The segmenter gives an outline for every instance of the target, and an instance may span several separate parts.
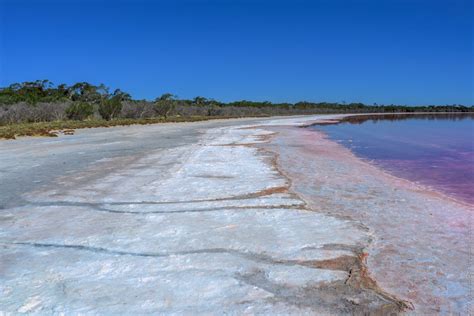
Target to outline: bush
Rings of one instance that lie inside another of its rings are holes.
[[[98,109],[99,113],[103,119],[107,120],[107,121],[118,116],[120,113],[122,108],[122,104],[120,99],[116,98],[111,98],[113,99],[108,99],[102,100],[100,104]]]
[[[70,105],[70,101],[57,101],[59,102],[47,103],[43,102],[36,105],[37,109],[43,114],[38,121],[52,121],[63,120],[67,118],[66,111],[66,110]]]
[[[175,109],[175,101],[173,100],[159,100],[155,102],[154,108],[156,115],[166,118],[172,114]]]
[[[124,118],[137,119],[146,118],[150,118],[155,116],[154,104],[152,102],[142,101],[126,101],[122,103],[123,105],[121,110],[120,117]]]
[[[206,116],[208,115],[208,111],[205,107],[193,105],[179,104],[176,107],[175,111],[177,115],[186,116],[184,117],[195,116]]]
[[[92,104],[83,102],[76,102],[78,103],[73,103],[68,107],[67,107],[65,112],[68,119],[75,120],[83,120],[90,116],[94,114],[94,108]]]
[[[58,120],[62,120],[66,117],[65,110],[69,106],[69,102],[45,103],[38,103],[34,105],[24,102],[20,102],[9,105],[0,105],[0,123],[1,125],[17,123],[38,122],[45,122]]]

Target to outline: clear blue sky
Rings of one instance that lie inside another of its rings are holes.
[[[339,0],[291,1],[235,0],[207,1],[203,0],[173,1],[48,1],[0,0],[0,85],[47,78],[55,83],[85,81],[123,89],[137,98],[153,98],[165,92],[171,92],[185,99],[199,95],[225,101],[246,99],[278,101],[338,101],[395,104],[473,104],[473,9],[471,0],[375,0],[345,1]]]

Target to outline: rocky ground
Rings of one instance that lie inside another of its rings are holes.
[[[304,191],[305,184],[289,169],[288,150],[302,148],[303,144],[288,142],[282,127],[306,124],[320,118],[313,117],[237,120],[80,130],[74,136],[62,136],[56,139],[32,138],[0,142],[0,184],[2,209],[0,215],[0,310],[7,312],[131,314],[156,313],[194,313],[339,314],[384,314],[409,312],[413,304],[406,295],[399,295],[398,287],[375,279],[366,265],[367,255],[380,250],[372,247],[379,240],[371,226],[345,212],[332,212],[339,195],[330,190],[320,191],[329,201],[317,204],[309,197],[317,187]],[[308,164],[307,176],[323,181],[332,174],[314,173],[318,166]],[[384,261],[372,267],[380,270]]]

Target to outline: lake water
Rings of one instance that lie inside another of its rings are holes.
[[[326,133],[329,138],[339,142],[353,151],[357,156],[368,160],[392,174],[433,188],[459,200],[474,204],[474,114],[431,114],[427,115],[379,115],[355,116],[347,118],[337,124],[317,125],[313,127]]]

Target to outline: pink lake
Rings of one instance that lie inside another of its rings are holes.
[[[474,114],[425,114],[413,115],[397,114],[354,116],[343,119],[338,124],[316,125],[311,127],[326,133],[330,139],[334,140],[349,148],[358,156],[375,164],[395,176],[407,179],[441,192],[461,201],[474,204]]]

